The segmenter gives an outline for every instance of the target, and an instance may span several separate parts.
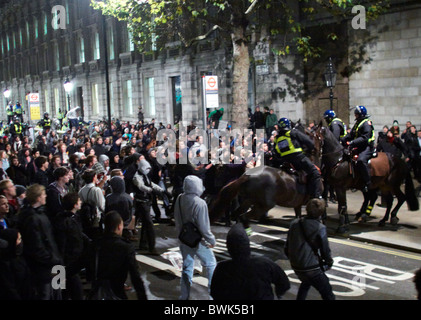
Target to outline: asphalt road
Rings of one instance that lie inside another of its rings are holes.
[[[412,280],[414,272],[421,267],[421,258],[420,254],[339,238],[329,238],[332,254],[335,262],[333,268],[327,272],[334,290],[337,300],[414,300],[417,296]],[[147,290],[148,300],[177,300],[180,290],[180,271],[177,267],[177,260],[181,263],[175,231],[175,227],[165,223],[155,225],[157,237],[157,248],[161,255],[153,256],[141,254],[137,255],[141,272]],[[291,289],[284,295],[283,300],[295,300],[299,285],[299,281],[292,270],[288,260],[284,254],[283,249],[288,229],[278,226],[252,224],[253,232],[250,238],[253,255],[263,255],[270,258],[283,268],[291,282]],[[211,228],[217,239],[217,244],[213,250],[218,262],[230,258],[225,245],[226,234],[230,228],[217,225]],[[206,277],[200,273],[200,263],[196,271],[190,296],[192,300],[208,300]],[[311,289],[308,296],[308,300],[321,300],[317,290]],[[130,299],[135,299],[134,292],[129,292]]]

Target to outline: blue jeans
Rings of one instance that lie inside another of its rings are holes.
[[[297,295],[297,300],[305,300],[307,296],[309,289],[313,286],[320,293],[323,300],[335,300],[335,296],[334,294],[328,278],[324,272],[320,269],[317,270],[305,271],[295,271],[296,275],[300,279],[301,283]]]
[[[216,265],[216,260],[212,250],[206,246],[201,243],[199,243],[197,247],[193,248],[181,243],[180,248],[183,259],[183,269],[180,283],[181,287],[181,294],[179,298],[181,300],[188,300],[189,298],[193,275],[194,269],[194,260],[195,254],[199,258],[203,266],[206,270],[208,281],[208,292],[210,292],[211,281]]]

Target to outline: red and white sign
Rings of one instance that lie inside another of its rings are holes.
[[[216,76],[205,76],[203,77],[204,89],[204,103],[206,108],[218,108],[219,106],[218,82],[218,77]]]

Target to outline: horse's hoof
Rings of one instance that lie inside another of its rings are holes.
[[[341,226],[337,228],[336,233],[339,234],[344,234],[348,232],[349,231],[349,227],[345,226]]]
[[[386,223],[385,220],[384,221],[383,219],[379,221],[378,226],[380,227],[384,227]]]
[[[359,212],[355,215],[354,220],[354,221],[358,221],[359,222],[361,218],[362,214]]]
[[[390,222],[392,226],[393,224],[394,226],[398,224],[399,220],[400,219],[396,217],[392,217]]]
[[[358,222],[363,222],[363,223],[367,222],[368,218],[368,215],[364,214],[362,214],[360,218],[359,217]]]

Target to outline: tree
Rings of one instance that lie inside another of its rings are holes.
[[[301,55],[304,62],[320,56],[320,49],[306,32],[306,26],[335,21],[341,21],[353,18],[352,8],[362,4],[366,10],[366,19],[374,19],[385,10],[390,0],[312,0],[197,0],[114,0],[96,1],[92,0],[93,7],[102,10],[103,14],[110,15],[127,22],[139,50],[146,53],[152,49],[161,50],[169,43],[177,43],[183,47],[187,48],[215,33],[222,40],[229,41],[232,47],[233,75],[233,102],[230,114],[230,120],[235,128],[246,128],[248,120],[247,114],[248,73],[250,65],[250,58],[249,53],[253,44],[251,34],[267,34],[267,38],[258,40],[277,42],[281,44],[272,49],[274,53],[282,56],[292,53]],[[332,32],[325,37],[331,40],[335,40],[336,35]],[[317,17],[322,22],[316,22]]]

